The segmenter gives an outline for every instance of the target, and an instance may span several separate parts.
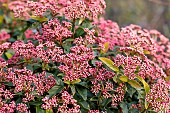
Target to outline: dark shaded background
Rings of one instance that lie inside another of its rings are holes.
[[[105,17],[106,19],[110,19],[118,23],[121,27],[131,24],[136,24],[148,29],[156,29],[169,38],[170,38],[170,0],[105,0],[107,4],[106,12]]]

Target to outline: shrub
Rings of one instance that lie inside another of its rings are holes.
[[[0,23],[1,27],[0,40],[0,98],[0,113],[35,113],[97,113],[134,113],[169,112],[170,100],[169,92],[170,88],[169,76],[170,66],[170,44],[169,40],[156,30],[150,30],[143,29],[139,26],[135,25],[130,25],[120,29],[116,23],[109,20],[105,20],[98,15],[103,13],[106,6],[104,0],[59,0],[17,1],[11,1],[1,0],[1,10]]]

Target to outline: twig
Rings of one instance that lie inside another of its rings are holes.
[[[170,6],[170,2],[163,2],[159,0],[150,0],[148,1],[152,2],[162,5]]]

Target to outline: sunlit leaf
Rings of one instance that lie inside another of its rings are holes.
[[[149,104],[145,99],[145,109],[148,109],[149,105]]]
[[[148,82],[147,84],[146,82],[142,77],[138,76],[137,75],[138,80],[139,80],[143,83],[146,94],[149,93],[150,89],[149,84],[148,86]]]
[[[53,110],[51,109],[47,109],[45,113],[53,113]]]
[[[81,79],[79,79],[71,81],[71,84],[75,84],[81,82]]]
[[[48,21],[48,18],[44,17],[32,16],[30,16],[31,18],[32,19],[42,22]]]
[[[128,80],[128,83],[133,87],[137,89],[141,89],[142,87],[139,82],[138,82],[134,80]]]
[[[120,80],[124,82],[127,82],[128,81],[128,77],[124,75],[123,75],[119,77]]]
[[[107,52],[109,48],[109,42],[105,42],[107,43],[104,43],[104,49],[102,50],[101,51],[102,54],[108,53]]]
[[[9,59],[13,56],[11,53],[7,52],[5,52],[6,57]]]
[[[63,82],[69,85],[71,82],[69,80],[65,80],[67,81],[65,81]]]
[[[119,72],[119,68],[116,66],[115,66],[113,61],[107,58],[103,57],[99,57],[99,59],[111,69],[114,71]]]
[[[3,22],[4,17],[1,15],[0,16],[0,24],[4,23]]]
[[[150,54],[150,51],[146,50],[144,50],[144,54]]]
[[[165,78],[166,82],[169,82],[170,80],[170,76],[168,76]]]

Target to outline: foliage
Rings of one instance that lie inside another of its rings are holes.
[[[169,112],[170,100],[169,92],[170,88],[169,76],[170,66],[170,44],[169,40],[156,30],[149,31],[136,25],[130,25],[120,29],[116,23],[109,20],[105,20],[100,16],[104,11],[106,3],[102,0],[95,1],[91,0],[59,0],[53,1],[49,0],[27,1],[11,1],[1,0],[1,4],[0,26],[1,30],[0,37],[0,94],[0,112],[3,113],[52,113],[107,113],[132,113]]]

